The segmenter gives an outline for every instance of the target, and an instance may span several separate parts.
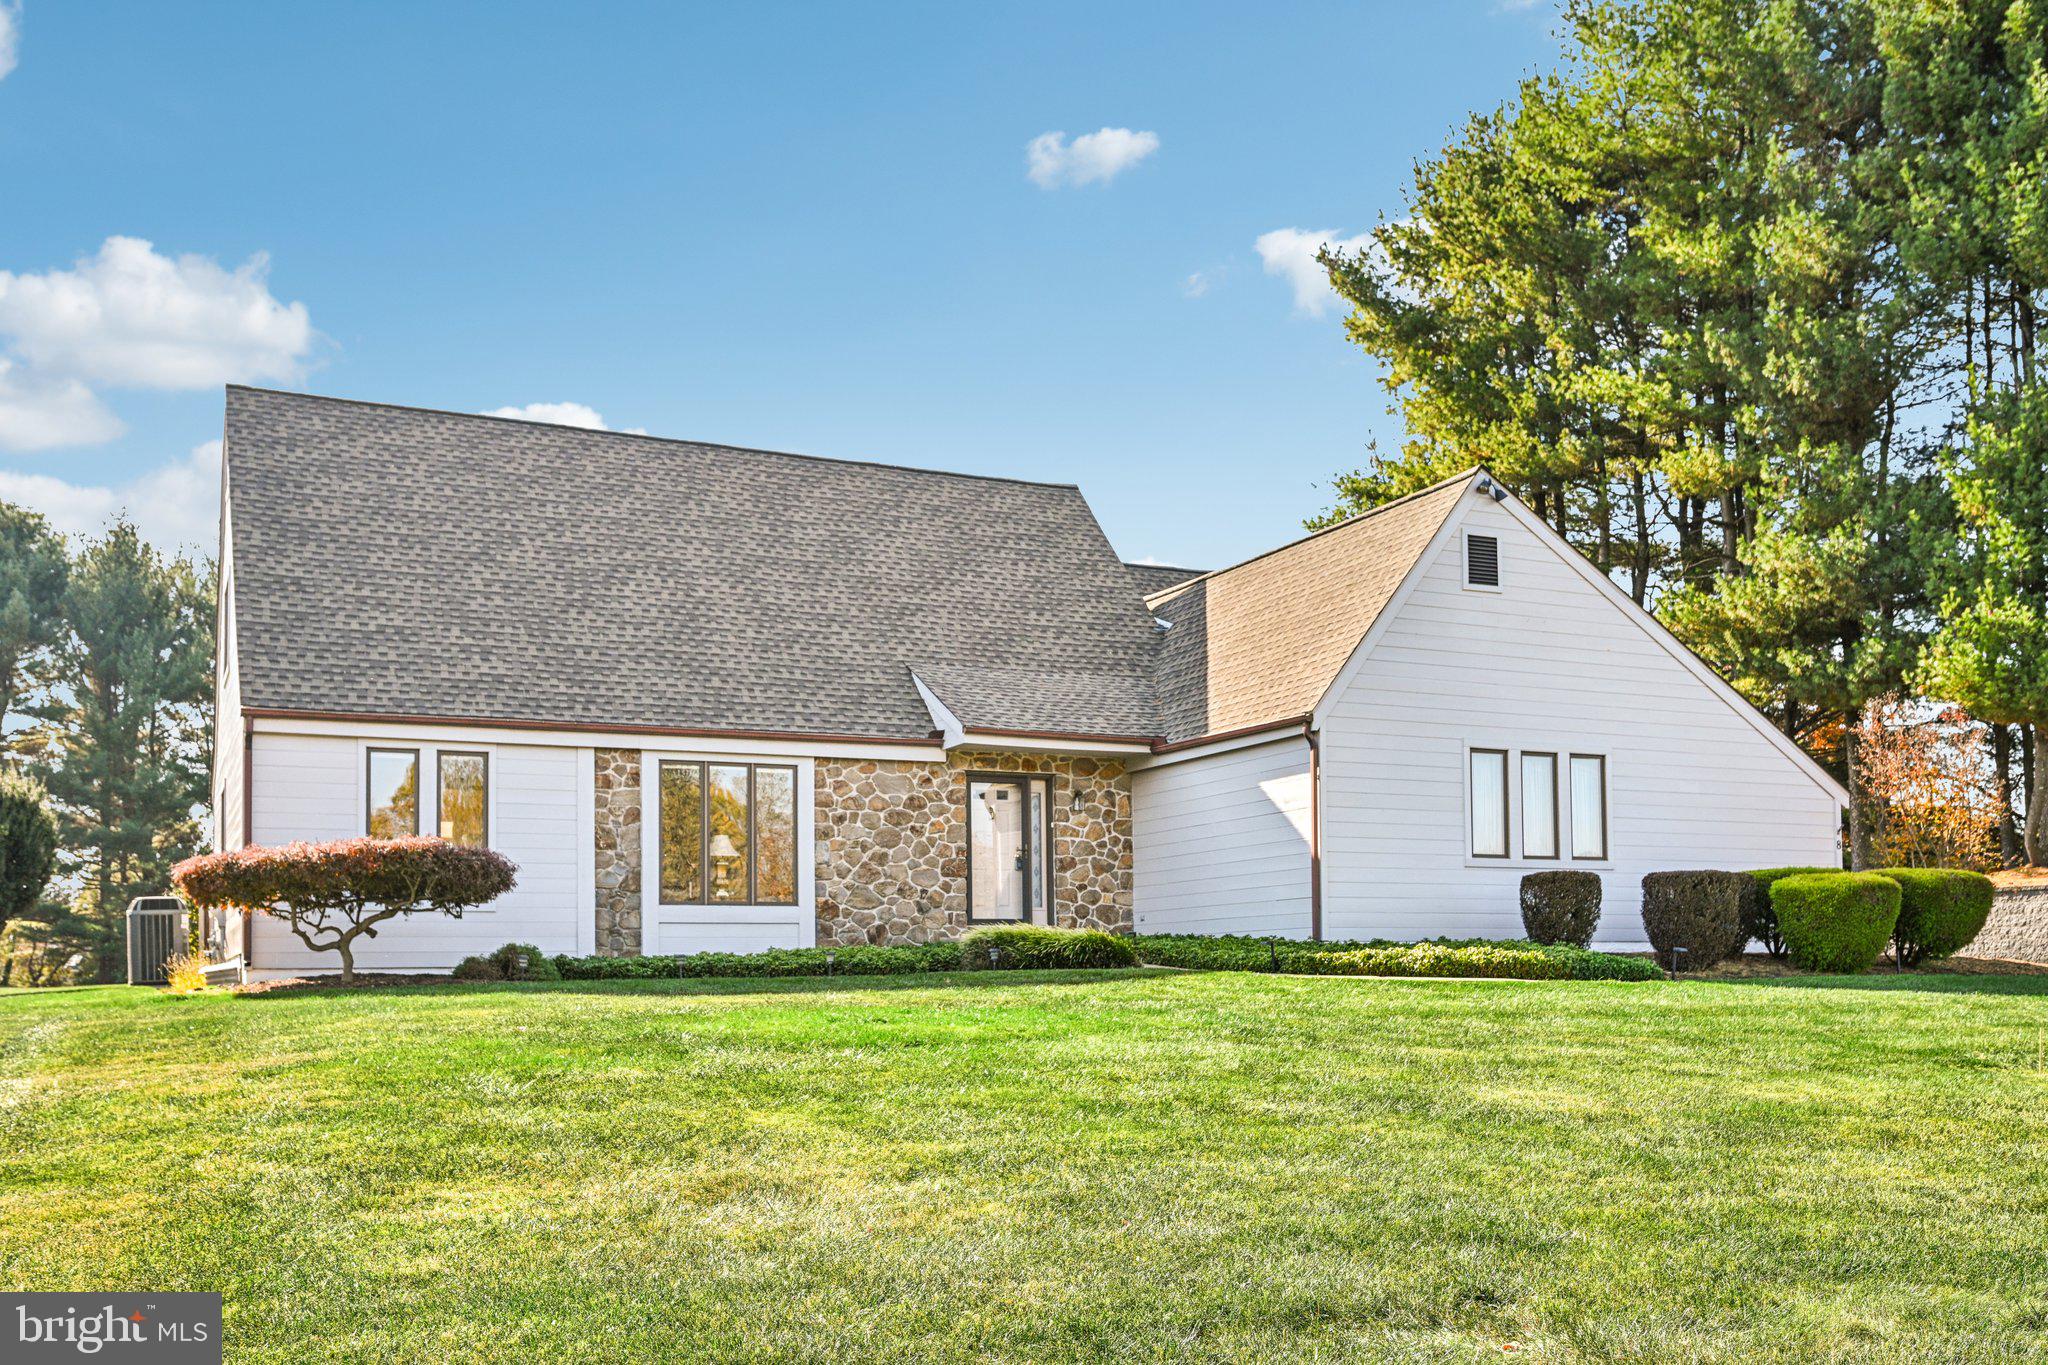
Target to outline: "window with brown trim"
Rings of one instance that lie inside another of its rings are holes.
[[[787,905],[796,903],[796,768],[782,765],[663,760],[658,775],[657,882],[660,902],[671,905]]]
[[[1508,750],[1475,748],[1469,751],[1468,778],[1471,856],[1478,858],[1506,858],[1510,855],[1509,836]]]
[[[1550,860],[1559,857],[1558,760],[1556,753],[1523,751],[1520,756],[1522,824],[1521,845],[1522,856],[1527,859]]]
[[[484,847],[489,840],[488,787],[489,755],[483,752],[443,750],[436,753],[437,772],[438,832],[441,838],[465,847]]]
[[[1608,811],[1605,756],[1574,753],[1569,758],[1572,857],[1581,860],[1605,860],[1609,855]]]
[[[365,833],[372,838],[388,839],[417,836],[420,831],[419,770],[420,751],[415,749],[371,748],[366,751],[366,786]]]

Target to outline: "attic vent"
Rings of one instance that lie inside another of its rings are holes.
[[[1495,587],[1499,586],[1499,553],[1497,536],[1470,534],[1466,539],[1468,586]]]

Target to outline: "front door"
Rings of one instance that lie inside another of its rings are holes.
[[[1043,844],[1047,796],[1045,780],[1028,778],[977,778],[969,780],[969,915],[972,920],[1049,924],[1047,870]]]

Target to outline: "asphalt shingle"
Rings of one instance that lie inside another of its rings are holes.
[[[777,453],[235,387],[228,389],[225,445],[243,703],[254,708],[629,727],[677,727],[894,738],[923,738],[932,727],[909,670],[944,678],[974,725],[1080,734],[1150,734],[1157,728],[1149,683],[1156,633],[1141,596],[1077,488]]]

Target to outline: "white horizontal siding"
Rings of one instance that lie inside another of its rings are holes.
[[[1473,746],[1606,755],[1608,762],[1610,859],[1590,866],[1604,879],[1604,911],[1597,942],[1640,947],[1640,878],[1649,871],[1693,867],[1745,868],[1834,861],[1838,815],[1833,798],[1721,698],[1502,507],[1474,495],[1464,525],[1501,539],[1500,592],[1464,590],[1461,537],[1451,537],[1401,603],[1346,686],[1326,707],[1322,733],[1323,923],[1327,938],[1519,937],[1518,883],[1524,872],[1573,863],[1516,859],[1476,867],[1467,855],[1464,755]],[[1510,847],[1520,849],[1519,785],[1510,773],[1515,795]]]
[[[588,749],[501,745],[489,749],[492,844],[519,869],[513,892],[458,919],[438,914],[407,915],[378,926],[376,938],[356,941],[356,965],[365,970],[432,971],[448,969],[463,957],[516,941],[532,944],[549,953],[583,951],[578,935],[587,911],[586,808],[579,804],[579,791],[587,788],[577,765],[591,762]],[[358,837],[363,833],[363,744],[348,738],[258,732],[254,749],[254,838],[259,845]],[[254,956],[258,972],[335,968],[335,955],[307,950],[280,920],[256,916]],[[431,746],[422,746],[423,787],[430,801],[433,792]]]
[[[1135,926],[1140,933],[1251,933],[1306,937],[1310,930],[1310,822],[1309,755],[1306,742],[1297,737],[1133,773],[1132,786]]]

